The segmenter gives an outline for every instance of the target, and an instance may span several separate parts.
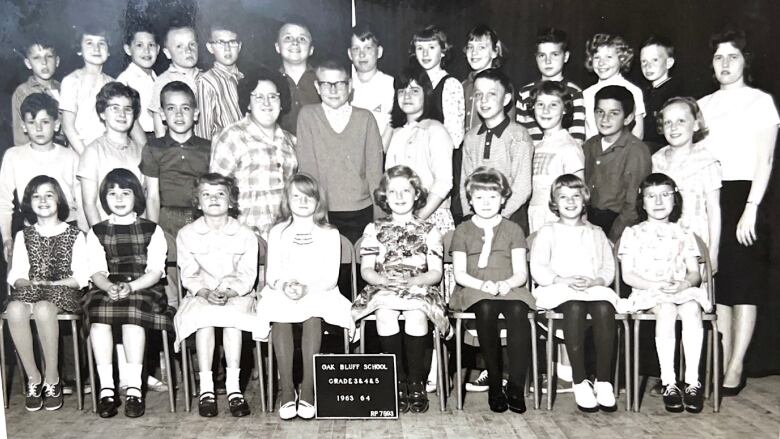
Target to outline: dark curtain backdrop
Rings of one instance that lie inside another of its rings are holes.
[[[755,56],[753,64],[754,85],[776,96],[780,96],[776,45],[780,38],[780,28],[773,25],[780,15],[780,3],[772,0],[586,0],[356,0],[357,21],[371,25],[382,40],[385,50],[380,66],[386,73],[397,74],[407,62],[410,37],[414,31],[434,22],[444,29],[453,45],[448,70],[462,80],[469,71],[462,52],[468,30],[476,24],[487,23],[495,29],[509,50],[506,69],[516,85],[522,85],[538,77],[533,56],[535,35],[539,27],[557,26],[569,33],[571,57],[566,69],[566,76],[584,88],[597,80],[583,68],[585,41],[598,31],[624,35],[635,50],[652,32],[666,35],[674,41],[677,51],[674,74],[684,77],[691,96],[700,97],[716,90],[710,67],[709,34],[727,24],[734,24],[746,30]],[[244,43],[239,64],[242,70],[280,63],[272,45],[278,28],[286,17],[300,17],[312,27],[316,58],[334,56],[345,61],[350,22],[350,0],[131,0],[127,2],[98,0],[0,0],[0,103],[0,145],[10,145],[10,96],[16,86],[28,77],[20,52],[31,35],[42,35],[55,42],[62,61],[55,78],[59,79],[82,64],[77,52],[79,27],[90,22],[104,23],[111,33],[111,56],[105,68],[106,73],[116,76],[126,66],[127,58],[122,51],[121,41],[125,25],[143,17],[149,19],[158,33],[162,34],[172,20],[194,24],[200,33],[200,66],[205,69],[212,61],[204,46],[209,22],[216,21],[229,23],[235,27]],[[753,374],[780,373],[780,300],[780,234],[774,233],[771,289],[766,293],[767,303],[760,308],[757,335],[749,353],[748,368]],[[773,225],[780,217],[775,212],[779,193],[776,175],[772,181],[765,208]],[[638,83],[642,81],[637,52],[629,78]],[[161,53],[155,68],[159,72],[167,68],[168,62]]]

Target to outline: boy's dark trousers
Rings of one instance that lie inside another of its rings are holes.
[[[594,207],[589,206],[587,210],[588,220],[591,224],[599,226],[608,237],[614,222],[619,215],[618,213],[610,210],[599,209]]]

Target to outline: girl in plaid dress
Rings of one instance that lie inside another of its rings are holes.
[[[55,410],[62,406],[62,386],[58,372],[58,357],[59,327],[56,316],[60,311],[75,312],[79,310],[80,289],[87,285],[88,277],[85,268],[85,240],[79,229],[64,222],[68,218],[70,211],[67,200],[57,180],[48,176],[40,175],[33,178],[25,189],[21,205],[25,217],[31,225],[18,232],[14,244],[12,265],[8,277],[8,283],[13,286],[6,311],[11,335],[28,377],[28,387],[26,399],[26,410],[37,411],[43,406],[48,410]],[[31,316],[35,318],[37,331],[43,350],[45,362],[45,373],[43,377],[35,362],[30,320]]]
[[[161,279],[164,273],[167,247],[162,229],[156,224],[140,217],[145,209],[145,199],[141,183],[131,171],[119,167],[108,173],[100,186],[100,200],[105,211],[110,212],[109,219],[94,225],[87,235],[87,246],[89,254],[89,270],[94,287],[84,296],[85,326],[89,332],[101,386],[98,410],[100,416],[106,418],[116,415],[118,403],[113,378],[113,326],[120,325],[128,368],[120,369],[121,381],[128,383],[124,414],[130,418],[144,415],[145,403],[141,393],[141,374],[146,338],[146,329],[173,331],[172,318],[175,310],[169,306]]]

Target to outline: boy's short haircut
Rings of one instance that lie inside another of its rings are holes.
[[[27,43],[23,48],[25,58],[29,57],[31,52],[34,47],[39,47],[44,50],[51,50],[54,56],[58,56],[57,53],[56,48],[49,39],[34,38]]]
[[[22,102],[20,108],[20,113],[23,120],[28,113],[34,118],[41,111],[45,111],[49,117],[56,121],[59,118],[58,103],[54,98],[45,93],[39,92],[28,95]]]
[[[583,208],[581,213],[581,217],[587,214],[587,207],[589,207],[591,195],[589,189],[582,179],[573,174],[563,174],[556,178],[550,188],[550,198],[548,202],[548,207],[555,215],[559,215],[556,193],[561,187],[565,187],[579,190],[583,203]]]
[[[568,36],[566,32],[560,29],[553,27],[548,27],[538,30],[536,38],[536,47],[538,51],[538,46],[544,43],[552,43],[561,45],[561,50],[564,52],[568,51]]]
[[[50,184],[53,188],[57,196],[57,216],[60,221],[66,221],[70,214],[70,207],[66,196],[57,180],[47,175],[38,175],[30,180],[24,190],[20,206],[22,214],[29,224],[37,224],[37,215],[33,212],[31,199],[34,192],[43,184]]]
[[[603,88],[596,93],[594,104],[596,107],[601,100],[611,99],[620,102],[625,116],[627,116],[633,113],[635,108],[634,98],[630,91],[625,88],[626,87],[615,85],[610,85]]]
[[[140,100],[139,93],[133,88],[119,82],[114,81],[108,83],[101,88],[97,95],[95,107],[96,111],[99,116],[105,112],[109,102],[112,98],[119,97],[125,97],[130,99],[132,103],[133,113],[134,120],[136,119],[140,113]]]
[[[640,51],[646,47],[655,45],[664,48],[669,58],[673,58],[674,56],[675,48],[670,39],[664,36],[655,34],[649,37],[642,45],[640,48]]]
[[[562,121],[562,127],[567,130],[573,122],[573,98],[568,88],[563,82],[557,81],[542,81],[532,88],[526,104],[535,120],[535,102],[540,95],[551,95],[559,97],[562,100],[564,108],[564,113]]]
[[[620,72],[627,73],[630,69],[634,54],[633,50],[622,36],[598,33],[594,35],[586,44],[586,54],[585,67],[589,72],[593,72],[593,57],[601,46],[615,47],[620,63]]]
[[[137,176],[130,170],[123,168],[116,168],[109,172],[104,178],[100,185],[99,192],[99,198],[104,211],[111,214],[107,201],[107,191],[117,185],[120,189],[131,189],[134,195],[134,204],[133,211],[138,215],[142,215],[146,207],[146,200],[143,188],[141,183]]]
[[[178,20],[174,20],[167,29],[165,33],[165,37],[163,41],[163,45],[166,45],[171,32],[184,29],[190,30],[197,39],[197,33],[194,26],[188,23],[183,22]]]
[[[497,169],[485,166],[480,166],[473,171],[468,177],[465,182],[466,195],[469,202],[471,201],[472,193],[477,190],[486,190],[499,192],[503,198],[508,199],[512,196],[512,189],[505,175]]]
[[[741,52],[744,59],[743,76],[746,83],[750,84],[752,81],[751,67],[753,59],[753,54],[748,45],[746,33],[742,30],[728,27],[720,32],[713,33],[710,38],[710,46],[713,56],[720,44],[727,43],[731,44]],[[710,62],[710,67],[712,70],[712,65]]]
[[[165,97],[167,93],[174,93],[176,92],[183,93],[188,96],[190,103],[193,108],[197,108],[197,100],[194,91],[185,83],[181,81],[171,81],[164,86],[161,90],[160,94],[160,98],[161,106],[164,107],[165,103]]]
[[[291,103],[291,98],[289,86],[286,80],[278,70],[274,70],[263,67],[249,70],[245,73],[245,77],[238,84],[237,90],[239,107],[243,115],[246,113],[250,105],[251,98],[251,94],[255,89],[259,81],[269,81],[274,84],[280,96],[280,117],[290,111]]]
[[[415,43],[419,42],[436,41],[439,43],[442,50],[442,56],[441,63],[443,67],[450,59],[449,53],[452,49],[452,45],[448,41],[446,34],[442,29],[435,25],[430,25],[419,31],[414,33],[410,43],[409,56],[414,58],[416,50]]]
[[[328,58],[317,64],[315,69],[315,73],[321,70],[333,70],[342,72],[346,74],[349,80],[350,76],[350,70],[346,66],[346,65],[338,60],[332,58]]]
[[[377,46],[381,46],[381,42],[369,25],[359,24],[353,27],[352,32],[350,36],[350,43],[353,36],[362,42],[370,40]]]
[[[286,18],[285,17],[283,24],[279,28],[277,32],[277,39],[278,41],[278,36],[282,29],[286,26],[290,25],[294,25],[305,29],[308,33],[311,39],[312,46],[314,42],[313,39],[313,35],[310,27],[306,21],[302,17],[298,16],[291,16]]]
[[[478,79],[486,79],[498,82],[510,96],[514,96],[514,89],[509,78],[504,74],[502,70],[494,68],[490,68],[479,72],[474,78],[474,82]],[[504,108],[504,113],[507,114],[515,104],[511,100]]]
[[[159,44],[159,37],[153,29],[151,23],[144,21],[136,21],[127,26],[125,32],[124,40],[124,44],[131,45],[137,33],[142,32],[150,34],[153,36],[156,43]]]

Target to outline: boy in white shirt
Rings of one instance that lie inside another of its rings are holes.
[[[353,65],[352,74],[353,94],[351,103],[354,106],[371,111],[383,136],[388,130],[393,102],[395,97],[394,78],[378,69],[378,60],[383,56],[383,48],[378,38],[369,27],[362,25],[354,26],[351,38],[351,44],[347,54]]]

